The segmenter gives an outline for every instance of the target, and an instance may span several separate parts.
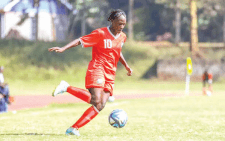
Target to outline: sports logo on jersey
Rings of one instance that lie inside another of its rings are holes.
[[[100,84],[104,83],[103,82],[103,79],[97,79],[97,83]]]
[[[121,42],[121,49],[123,47],[124,43],[125,42]]]

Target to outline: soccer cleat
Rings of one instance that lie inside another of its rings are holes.
[[[56,96],[59,94],[61,94],[67,91],[67,89],[69,86],[69,84],[65,81],[62,80],[60,83],[53,92],[52,95],[53,96],[55,97]]]
[[[67,129],[65,134],[68,135],[73,135],[80,136],[80,134],[78,130],[75,128],[71,127]]]

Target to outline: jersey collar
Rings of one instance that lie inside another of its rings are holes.
[[[110,34],[116,39],[120,37],[120,34],[119,34],[116,36],[110,31],[109,26],[107,28]]]

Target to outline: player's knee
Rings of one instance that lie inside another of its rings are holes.
[[[105,107],[105,106],[106,105],[101,102],[95,102],[91,105],[93,105],[100,111]]]
[[[99,113],[105,106],[100,103],[97,105],[96,104],[96,108],[98,109]]]
[[[91,100],[90,104],[94,105],[98,110],[101,108],[101,102],[100,98],[92,97]]]
[[[100,103],[96,103],[98,104],[93,104],[91,105],[95,106],[98,111],[100,111],[104,108],[102,108],[102,104]]]
[[[99,111],[103,110],[103,109],[105,106],[106,105],[100,104],[96,107]]]
[[[97,104],[101,102],[101,98],[99,96],[93,95],[91,97],[91,104]]]
[[[99,111],[102,111],[100,110],[104,109],[105,105],[106,104],[101,104]]]

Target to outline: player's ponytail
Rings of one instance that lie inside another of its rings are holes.
[[[120,17],[122,14],[126,19],[126,15],[124,11],[120,9],[118,9],[111,11],[111,12],[108,18],[108,21],[111,21],[115,19],[116,18]]]

